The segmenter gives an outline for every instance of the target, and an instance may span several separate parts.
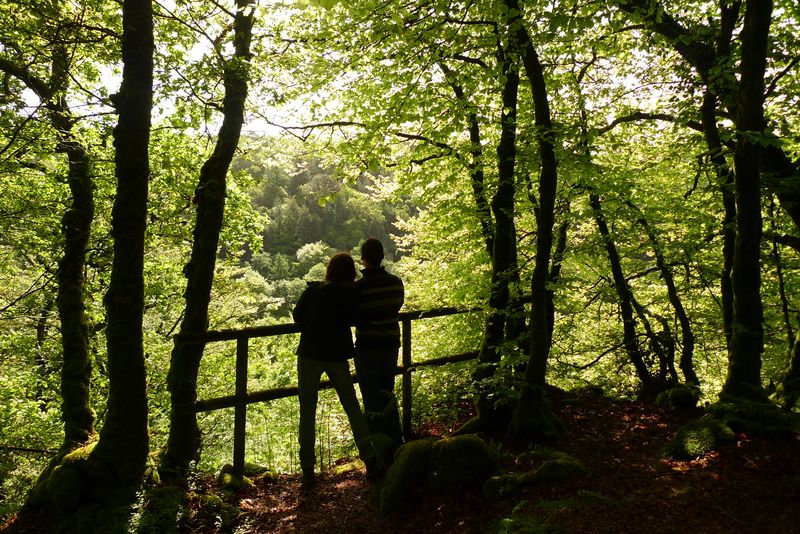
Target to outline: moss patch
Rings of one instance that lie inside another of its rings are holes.
[[[706,452],[718,449],[723,446],[734,442],[736,436],[729,426],[718,420],[707,416],[699,420],[690,422],[679,429],[676,435],[665,449],[664,456],[676,459],[691,459],[701,455]]]
[[[503,498],[516,493],[526,486],[552,484],[585,474],[587,470],[583,464],[573,457],[563,452],[553,451],[549,455],[538,468],[526,472],[500,475],[489,478],[484,485],[482,492],[485,497],[491,499]]]
[[[772,438],[779,438],[791,436],[800,430],[800,415],[782,410],[776,405],[770,402],[762,401],[756,401],[738,398],[729,398],[709,407],[709,412],[714,418],[719,420],[729,427],[733,432]]]
[[[183,490],[175,486],[162,486],[151,488],[145,491],[141,509],[132,524],[132,530],[139,534],[156,534],[177,532],[187,512],[188,497]]]
[[[380,500],[379,507],[382,514],[386,514],[401,511],[412,497],[421,494],[435,494],[451,488],[460,487],[480,487],[497,466],[497,455],[476,435],[463,435],[439,440],[419,440],[410,442],[399,448],[394,463],[387,473],[380,490]]]

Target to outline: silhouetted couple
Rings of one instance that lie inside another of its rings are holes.
[[[362,276],[357,282],[354,259],[347,253],[337,253],[329,261],[324,282],[310,282],[294,307],[293,318],[301,327],[297,366],[300,410],[299,431],[299,452],[304,486],[314,484],[316,410],[319,384],[323,372],[327,374],[347,415],[360,456],[367,466],[368,476],[374,476],[380,467],[380,450],[373,438],[378,434],[391,437],[395,445],[402,441],[397,403],[393,393],[400,338],[398,314],[404,300],[404,288],[400,278],[387,272],[381,265],[385,253],[380,240],[369,238],[361,246]],[[359,405],[350,373],[348,360],[354,357],[357,377],[364,402],[364,412]],[[353,324],[356,328],[356,342],[354,346],[351,330]]]

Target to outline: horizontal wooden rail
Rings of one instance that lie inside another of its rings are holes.
[[[296,396],[298,392],[298,385],[248,392],[243,399],[246,405],[269,401]],[[234,407],[239,403],[236,394],[197,401],[192,405],[184,408],[181,413],[193,412],[199,413]],[[408,368],[412,371],[418,368],[444,365],[450,363],[456,363],[478,358],[479,351],[471,351],[455,355],[429,359],[422,362],[414,363]],[[330,389],[332,385],[328,378],[320,381],[320,389]],[[395,374],[402,375],[405,370],[401,364]],[[356,375],[352,374],[353,383],[357,383]]]
[[[175,336],[176,343],[193,344],[205,344],[210,342],[237,341],[235,376],[235,394],[231,395],[195,401],[192,405],[177,408],[184,413],[192,412],[199,413],[228,408],[234,408],[233,472],[241,474],[244,468],[246,423],[246,409],[249,404],[274,400],[298,395],[298,385],[248,392],[247,386],[249,339],[299,333],[302,326],[292,323],[237,329],[214,330],[192,333],[180,333]],[[429,310],[401,312],[399,318],[402,328],[402,364],[398,366],[397,374],[402,376],[403,432],[408,439],[410,434],[412,401],[411,396],[411,374],[414,370],[422,367],[437,366],[476,359],[479,353],[475,351],[435,358],[419,362],[411,362],[411,321],[481,311],[480,308],[462,309],[443,307]],[[320,382],[320,389],[333,387],[328,379]],[[352,380],[357,381],[354,375]]]

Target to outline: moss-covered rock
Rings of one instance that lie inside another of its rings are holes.
[[[736,433],[744,433],[750,435],[772,438],[789,437],[800,430],[800,416],[783,410],[771,402],[727,397],[726,399],[709,407],[709,412],[714,418],[719,420],[729,427]]]
[[[251,479],[243,474],[239,474],[235,472],[231,464],[225,464],[222,468],[217,478],[217,483],[224,488],[233,491],[238,491],[246,489],[254,485]],[[246,468],[244,472],[248,472]]]
[[[735,441],[735,434],[731,428],[723,422],[712,417],[706,416],[696,421],[692,421],[679,429],[676,435],[665,449],[664,456],[676,459],[691,459],[711,450],[716,450]]]
[[[497,467],[497,456],[491,448],[481,439],[473,434],[447,438],[434,442],[430,462],[431,470],[428,477],[428,485],[431,492],[437,492],[447,488],[458,486],[480,486]]]
[[[526,486],[552,484],[585,474],[587,470],[583,464],[575,458],[565,453],[557,451],[551,451],[541,465],[536,468],[526,472],[500,475],[489,478],[483,486],[482,493],[487,499],[500,499],[516,493]]]
[[[179,531],[182,519],[187,513],[188,498],[184,490],[176,486],[168,485],[154,487],[147,489],[144,494],[141,509],[131,525],[136,534],[165,534]]]
[[[418,440],[407,443],[398,449],[394,462],[385,477],[380,490],[380,511],[384,514],[400,511],[413,495],[438,493],[456,487],[480,487],[489,475],[497,469],[497,455],[485,442],[475,435],[464,435],[437,440]]]
[[[656,404],[666,406],[673,410],[682,410],[686,411],[696,409],[700,395],[699,389],[690,385],[682,384],[678,384],[658,394],[655,400]]]
[[[396,454],[394,462],[387,472],[380,489],[380,500],[379,507],[382,514],[387,514],[400,511],[412,495],[426,486],[427,477],[430,470],[429,463],[435,440],[431,439],[422,439],[408,442],[399,448]]]
[[[539,468],[531,472],[522,475],[522,481],[523,485],[534,484],[549,484],[559,482],[585,474],[587,471],[583,464],[575,458],[565,453],[556,451],[549,460],[545,461]]]

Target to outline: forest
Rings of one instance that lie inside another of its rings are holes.
[[[120,0],[0,1],[0,532],[492,532],[795,531],[800,458],[800,2],[792,0]],[[324,279],[327,261],[339,250],[357,256],[367,237],[378,237],[386,248],[385,266],[405,283],[402,375],[395,382],[406,434],[380,481],[367,480],[342,409],[331,390],[320,391],[316,451],[323,484],[313,496],[299,490],[297,374],[292,310],[307,283]]]

